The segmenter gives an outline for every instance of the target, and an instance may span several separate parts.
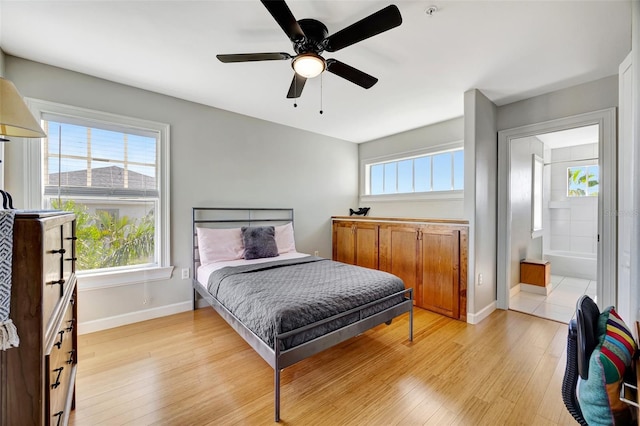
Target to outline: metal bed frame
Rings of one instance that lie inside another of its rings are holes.
[[[274,370],[274,400],[275,422],[280,422],[280,373],[283,369],[383,323],[390,324],[393,318],[409,312],[409,340],[413,341],[413,292],[410,288],[350,310],[294,330],[276,335],[274,341],[274,348],[270,347],[260,338],[250,330],[232,313],[198,283],[196,278],[197,270],[200,265],[197,241],[196,227],[233,228],[244,226],[261,226],[285,224],[294,220],[293,209],[285,208],[236,208],[192,207],[193,251],[193,309],[196,310],[196,300],[198,295],[210,305]],[[280,342],[299,333],[302,333],[326,323],[355,313],[359,313],[359,320],[309,341],[289,349],[281,350]],[[399,295],[404,295],[404,301],[367,317],[362,316],[363,311]]]

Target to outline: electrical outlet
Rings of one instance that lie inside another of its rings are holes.
[[[181,272],[182,276],[181,274],[182,279],[189,279],[190,277],[190,273],[189,268],[183,268]]]
[[[314,256],[319,256],[319,251],[317,250],[314,251]]]
[[[478,278],[477,282],[479,286],[482,285],[483,285],[483,277],[482,273],[480,273],[478,274]]]

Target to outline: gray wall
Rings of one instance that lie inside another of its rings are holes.
[[[532,194],[532,153],[544,158],[544,146],[540,140],[534,136],[514,140],[511,145],[510,190],[512,215],[511,226],[511,274],[509,284],[510,288],[516,286],[520,281],[520,259],[529,258],[542,259],[542,237],[531,238],[532,204],[531,200]]]
[[[465,141],[465,214],[470,223],[469,246],[468,283],[469,316],[472,322],[476,322],[494,309],[496,298],[496,256],[497,242],[496,238],[497,210],[497,134],[496,126],[497,107],[478,90],[472,89],[464,93]],[[483,277],[482,284],[477,281],[480,273]]]
[[[454,142],[462,142],[464,138],[464,117],[460,117],[439,123],[359,144],[359,156],[360,162],[390,155],[396,155]],[[406,202],[361,202],[360,205],[372,207],[369,216],[384,217],[448,218],[453,219],[460,219],[464,218],[463,202],[462,198],[452,200],[425,200]],[[364,178],[360,173],[360,181]]]
[[[539,123],[551,120],[618,106],[618,79],[616,74],[601,79],[516,102],[498,107],[497,124],[497,131],[515,128],[526,125]]]
[[[23,96],[171,124],[171,263],[176,269],[171,280],[81,292],[79,298],[80,323],[120,315],[135,315],[139,311],[190,301],[190,280],[181,280],[179,270],[191,266],[191,206],[264,207],[291,207],[295,209],[295,231],[298,251],[310,253],[318,249],[321,256],[331,257],[330,216],[343,214],[357,204],[358,148],[356,144],[264,121],[154,93],[7,55],[5,59],[6,76],[15,83]],[[15,196],[15,205],[22,205],[24,185],[22,171],[25,160],[21,143],[11,143],[6,150],[6,186]],[[150,303],[143,305],[144,296],[150,297]]]

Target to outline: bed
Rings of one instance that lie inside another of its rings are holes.
[[[408,339],[413,340],[413,289],[406,289],[399,278],[388,273],[341,263],[296,251],[293,233],[294,209],[192,207],[193,251],[193,308],[196,309],[198,298],[203,299],[274,369],[274,416],[277,423],[280,419],[280,371],[285,368],[383,323],[390,324],[393,319],[405,313],[409,315]]]

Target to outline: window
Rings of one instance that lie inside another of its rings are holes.
[[[385,161],[365,163],[365,182],[364,195],[370,195],[375,196],[393,194],[407,194],[461,191],[464,187],[464,152],[462,148]]]
[[[532,231],[532,239],[542,235],[543,225],[543,174],[544,162],[542,158],[534,154],[532,156],[532,194],[531,192],[532,200],[532,223],[531,227]]]
[[[39,170],[38,187],[33,189],[33,208],[60,209],[76,212],[77,264],[78,275],[85,277],[80,281],[80,288],[91,288],[169,278],[172,270],[169,266],[168,227],[169,220],[168,201],[168,125],[31,100],[32,109],[37,109],[47,136],[31,155],[38,158]]]
[[[598,196],[599,188],[599,165],[591,165],[589,166],[576,166],[567,168],[567,197],[575,197]]]

